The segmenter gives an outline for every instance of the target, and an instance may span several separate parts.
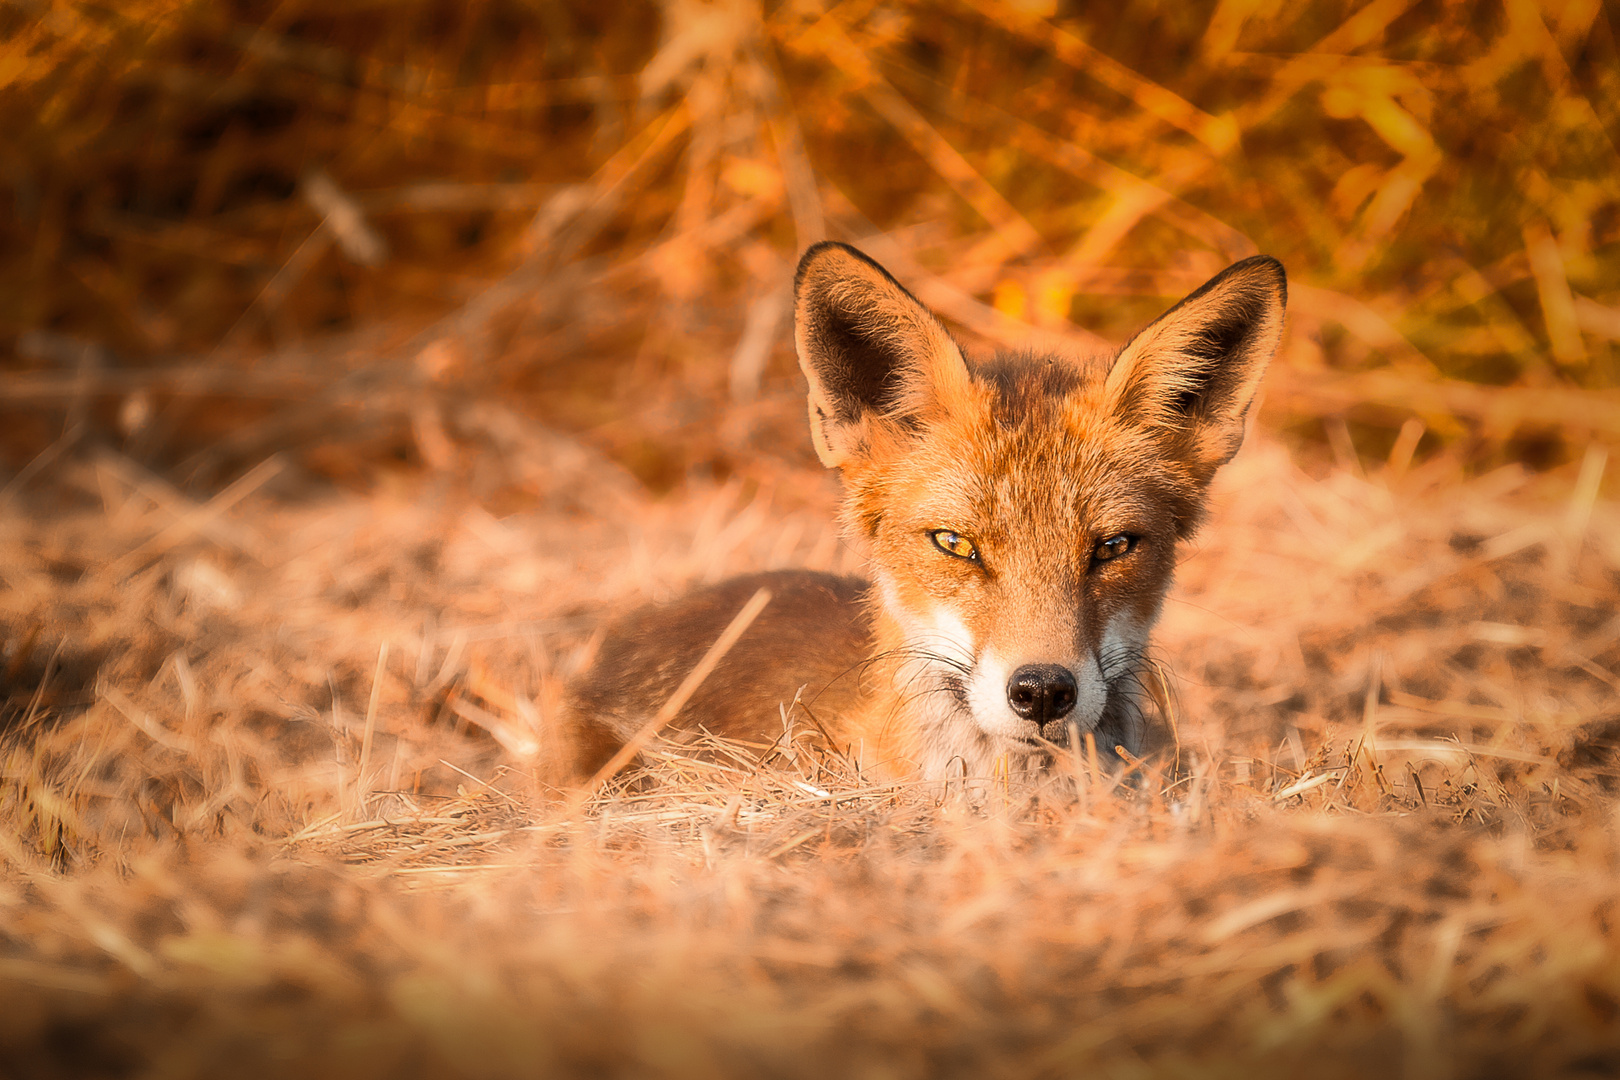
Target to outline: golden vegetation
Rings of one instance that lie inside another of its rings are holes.
[[[262,5],[143,1],[110,6],[22,1],[0,8],[0,113],[9,135],[0,312],[8,352],[0,395],[0,1060],[24,1074],[662,1075],[1606,1075],[1620,1069],[1620,801],[1620,521],[1607,454],[1620,428],[1620,206],[1616,29],[1598,3],[1136,4],[1122,11],[1025,2],[658,3]],[[1182,769],[1148,760],[1121,784],[1076,761],[1078,803],[1001,790],[981,809],[863,778],[810,731],[791,729],[775,747],[659,745],[609,790],[569,800],[545,783],[549,721],[603,611],[732,572],[789,564],[860,570],[830,524],[836,488],[811,455],[785,326],[787,277],[800,246],[827,234],[865,245],[976,345],[1116,341],[1234,257],[1265,250],[1291,269],[1291,331],[1252,442],[1220,479],[1212,523],[1188,554],[1156,644],[1171,678]]]

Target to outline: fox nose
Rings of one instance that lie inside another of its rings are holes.
[[[1014,671],[1007,686],[1008,701],[1015,713],[1042,726],[1065,716],[1073,709],[1077,699],[1077,685],[1074,675],[1062,666],[1050,664],[1024,665]]]

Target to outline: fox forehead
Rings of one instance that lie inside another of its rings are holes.
[[[903,529],[950,528],[968,532],[977,543],[1038,548],[1048,560],[1065,551],[1086,558],[1100,532],[1170,533],[1163,495],[1177,480],[1143,433],[1108,413],[1095,371],[1098,367],[1056,357],[1003,357],[972,370],[969,383],[922,423],[909,448],[885,461],[883,521]]]

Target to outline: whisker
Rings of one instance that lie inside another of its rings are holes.
[[[893,659],[918,661],[947,667],[966,675],[972,675],[972,665],[970,661],[966,661],[915,645],[907,644],[877,654],[863,662],[867,666],[883,660]]]
[[[924,700],[932,695],[944,693],[951,694],[954,700],[956,695],[952,688],[947,686],[936,686],[901,696],[901,702],[908,705],[914,702]]]

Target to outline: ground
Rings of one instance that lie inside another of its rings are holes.
[[[5,745],[0,1035],[16,1075],[326,1071],[336,1074],[886,1075],[1245,1074],[1604,1075],[1620,1067],[1615,751],[1620,511],[1593,496],[1604,455],[1540,476],[1515,465],[1469,477],[1451,460],[1301,467],[1263,424],[1218,482],[1211,521],[1185,555],[1156,640],[1181,760],[1153,760],[1122,782],[1077,763],[1078,803],[1005,789],[980,806],[862,777],[804,731],[791,752],[658,750],[631,782],[591,796],[550,787],[544,762],[559,692],[605,612],[729,573],[785,564],[860,570],[860,552],[836,537],[834,479],[808,463],[778,465],[781,486],[696,481],[658,499],[589,446],[484,404],[438,418],[439,461],[347,491],[278,456],[200,504],[107,446],[66,454],[4,520],[9,721]],[[496,517],[477,494],[527,483],[529,508]],[[529,473],[528,456],[570,465]]]

